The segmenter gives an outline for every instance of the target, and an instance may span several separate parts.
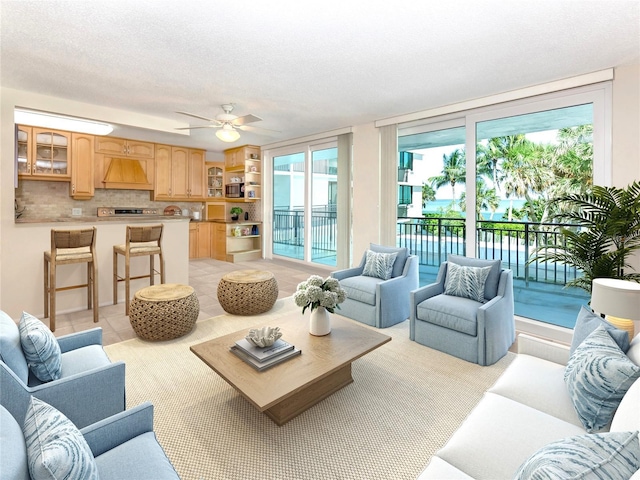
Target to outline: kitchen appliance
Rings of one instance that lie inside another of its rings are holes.
[[[231,198],[243,198],[245,195],[245,187],[244,183],[232,183],[225,185],[225,196]]]
[[[121,216],[125,217],[150,216],[157,216],[162,215],[159,209],[155,208],[147,207],[143,208],[127,207],[98,207],[97,212],[97,217],[108,217]]]

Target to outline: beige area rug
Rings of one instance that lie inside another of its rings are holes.
[[[391,341],[354,362],[352,372],[355,381],[284,425],[279,427],[255,408],[189,350],[191,345],[272,319],[277,327],[277,317],[297,308],[291,298],[279,299],[272,310],[264,315],[248,317],[222,315],[198,322],[191,333],[179,339],[163,342],[150,342],[134,339],[105,347],[110,359],[126,361],[127,405],[132,406],[150,400],[155,406],[155,430],[159,440],[183,480],[244,479],[415,479],[433,455],[448,439],[514,357],[511,352],[494,366],[483,368],[409,341],[409,321],[381,331],[393,337]]]

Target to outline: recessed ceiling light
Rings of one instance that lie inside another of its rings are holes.
[[[15,108],[14,113],[14,120],[15,124],[34,126],[83,133],[98,135],[107,135],[113,131],[113,126],[109,124],[80,118],[66,116],[45,112]]]

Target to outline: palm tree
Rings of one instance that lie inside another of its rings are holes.
[[[450,185],[452,190],[452,203],[455,202],[456,196],[455,189],[456,183],[465,184],[466,166],[466,161],[464,151],[456,148],[450,155],[443,154],[443,168],[440,175],[428,178],[428,181],[436,191],[441,187],[446,185]]]
[[[480,220],[482,211],[491,211],[490,219],[492,219],[500,203],[500,198],[497,194],[495,188],[489,188],[483,178],[478,178],[476,184],[476,218]],[[463,192],[459,203],[462,211],[466,211],[466,192]]]

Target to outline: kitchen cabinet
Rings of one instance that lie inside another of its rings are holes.
[[[97,136],[95,143],[95,152],[112,156],[118,156],[144,158],[154,158],[155,150],[155,145],[151,143],[134,140],[110,137],[106,136]]]
[[[71,181],[71,169],[70,165],[71,159],[71,133],[67,132],[35,127],[28,127],[17,125],[16,138],[18,152],[17,159],[18,177],[26,179],[56,181]]]
[[[72,133],[71,140],[71,173],[70,196],[79,200],[92,198],[94,194],[94,136],[86,134]]]
[[[205,163],[207,188],[207,198],[217,198],[221,199],[224,195],[224,177],[223,162],[218,163]]]
[[[179,147],[174,147],[166,145],[156,145],[155,166],[154,200],[168,200],[201,201],[205,200],[204,191],[204,151]]]
[[[207,258],[211,257],[211,248],[212,244],[211,225],[209,222],[197,222],[191,221],[189,227],[189,258]]]
[[[231,179],[234,179],[235,183],[243,183],[244,192],[244,196],[238,198],[234,197],[227,197],[227,200],[232,201],[248,202],[255,201],[261,197],[261,169],[260,147],[249,145],[245,146],[224,150],[225,158],[225,184],[232,183]],[[240,182],[236,181],[240,177]]]
[[[262,258],[262,239],[261,234],[262,226],[261,222],[252,222],[247,221],[222,224],[215,223],[213,235],[213,258],[233,263],[254,260]]]

